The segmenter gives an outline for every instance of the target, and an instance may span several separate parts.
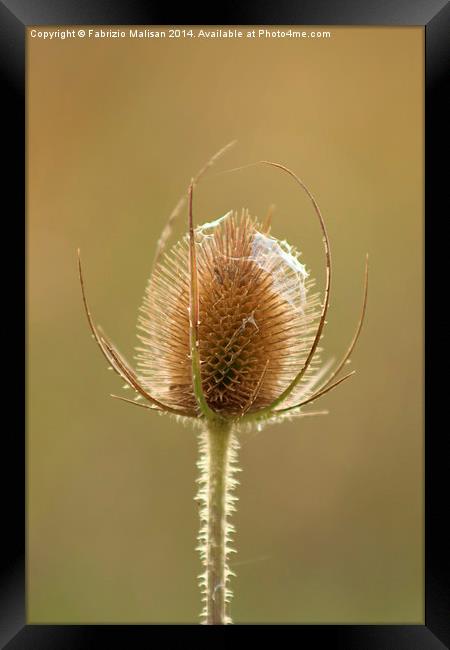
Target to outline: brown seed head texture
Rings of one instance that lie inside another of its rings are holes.
[[[209,408],[224,417],[232,417],[255,412],[271,404],[289,384],[304,364],[314,339],[321,310],[319,294],[310,292],[313,285],[299,259],[299,252],[285,242],[276,240],[263,225],[245,210],[240,213],[231,212],[214,222],[197,227],[195,231],[199,295],[199,351],[203,392]],[[189,262],[189,238],[186,234],[164,257],[156,266],[147,286],[139,317],[140,345],[137,349],[138,377],[142,385],[152,391],[154,397],[170,407],[198,416],[200,411],[193,391],[189,330],[190,279]],[[305,394],[305,386],[317,369],[317,354],[302,380],[283,405],[289,406],[298,402],[299,393]]]

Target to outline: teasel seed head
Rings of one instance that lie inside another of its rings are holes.
[[[277,168],[290,176],[310,198],[322,232],[326,266],[326,283],[323,300],[314,289],[314,282],[295,247],[271,235],[270,217],[261,222],[246,209],[229,212],[222,217],[199,226],[194,226],[193,207],[194,188],[206,171],[231,145],[227,145],[204,166],[190,184],[187,197],[182,197],[171,215],[159,241],[152,273],[147,285],[138,320],[137,370],[133,369],[92,320],[86,297],[80,259],[79,273],[85,310],[92,333],[109,364],[135,392],[141,401],[118,398],[144,408],[200,421],[206,419],[232,420],[234,424],[251,426],[291,415],[307,415],[302,408],[333,389],[354,373],[335,379],[349,359],[360,333],[366,309],[368,282],[368,268],[366,259],[363,305],[356,332],[344,357],[327,379],[329,364],[321,365],[319,344],[326,320],[331,288],[331,255],[327,230],[317,202],[302,181],[290,170],[281,164],[265,161],[257,163]],[[188,199],[189,232],[166,253],[165,247],[175,219]]]
[[[320,316],[320,296],[311,292],[313,284],[295,249],[271,236],[263,226],[245,210],[233,212],[195,229],[199,303],[198,345],[203,393],[209,408],[223,418],[233,418],[255,412],[271,404],[280,394],[303,364],[313,341],[317,321]],[[189,259],[189,236],[185,235],[158,264],[148,284],[139,320],[141,346],[138,350],[138,372],[141,383],[161,401],[175,408],[183,409],[195,417],[202,415],[193,390],[189,332],[190,284]],[[313,372],[311,365],[305,379],[310,379]]]

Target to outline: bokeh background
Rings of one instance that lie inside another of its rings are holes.
[[[242,438],[240,502],[235,522],[238,531],[232,614],[237,623],[423,623],[423,580],[423,30],[419,28],[331,28],[332,39],[272,40],[28,40],[28,463],[28,622],[33,623],[196,623],[200,607],[196,577],[201,567],[194,549],[198,523],[195,501],[196,434],[173,421],[110,399],[109,392],[120,392],[121,380],[109,371],[90,336],[83,312],[76,268],[76,248],[81,247],[91,311],[130,360],[136,344],[136,320],[157,239],[167,217],[192,176],[217,149],[236,137],[238,145],[212,170],[196,192],[196,222],[201,223],[244,205],[260,216],[275,202],[273,234],[298,246],[309,269],[323,288],[324,270],[321,236],[309,202],[287,176],[262,166],[222,175],[217,172],[264,158],[283,162],[298,172],[316,196],[326,219],[332,244],[335,274],[323,356],[339,358],[353,334],[361,304],[365,253],[370,253],[370,285],[367,321],[352,363],[358,375],[315,404],[330,411],[329,415],[294,420]],[[185,232],[184,218],[174,236]]]

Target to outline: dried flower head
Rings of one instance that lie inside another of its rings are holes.
[[[322,232],[326,265],[326,285],[322,302],[297,249],[271,235],[270,214],[262,223],[246,209],[230,212],[217,220],[195,227],[193,216],[193,189],[206,170],[228,147],[224,147],[193,179],[188,190],[188,233],[166,253],[165,248],[172,224],[185,202],[184,197],[177,204],[159,241],[153,271],[147,286],[139,317],[138,370],[132,369],[115,347],[94,324],[87,304],[80,261],[79,272],[85,309],[93,336],[110,365],[144,402],[119,398],[145,408],[205,423],[207,434],[201,440],[201,471],[199,499],[203,506],[201,514],[200,550],[206,569],[201,582],[205,600],[204,620],[210,623],[230,622],[225,610],[230,594],[227,585],[230,572],[226,562],[230,547],[230,529],[228,518],[233,508],[230,492],[236,481],[231,477],[238,441],[227,437],[232,428],[255,425],[259,428],[266,422],[286,416],[305,415],[302,408],[336,387],[354,373],[336,379],[352,353],[362,326],[367,300],[368,272],[366,263],[363,306],[355,334],[342,360],[325,379],[330,365],[320,365],[318,347],[326,320],[331,286],[331,258],[329,241],[324,221],[316,201],[304,184],[293,172],[281,164],[261,161],[288,174],[309,195]],[[222,547],[221,556],[217,557],[216,547]]]
[[[201,370],[202,388],[208,408],[223,417],[239,417],[249,413],[256,413],[273,402],[303,364],[313,340],[313,326],[320,313],[319,295],[308,292],[311,284],[295,250],[271,237],[263,226],[244,209],[240,214],[231,212],[214,222],[205,224],[195,230],[199,303],[198,350]],[[181,408],[196,418],[202,414],[193,389],[190,350],[189,323],[190,288],[189,259],[189,236],[176,244],[154,272],[147,287],[139,327],[142,333],[138,360],[139,376],[144,387],[161,401],[173,408]]]

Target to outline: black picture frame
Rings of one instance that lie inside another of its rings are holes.
[[[3,213],[4,236],[10,250],[23,251],[25,203],[25,32],[28,25],[113,24],[177,25],[186,24],[247,25],[366,25],[401,26],[416,25],[425,27],[425,169],[426,173],[425,226],[426,253],[426,275],[426,384],[428,389],[437,369],[436,359],[441,360],[445,339],[440,336],[443,329],[441,303],[430,298],[437,287],[437,296],[445,296],[445,289],[439,292],[439,281],[446,277],[444,239],[438,233],[446,215],[444,211],[448,183],[444,181],[448,148],[446,133],[445,74],[449,60],[450,7],[446,0],[343,0],[339,2],[320,0],[265,2],[247,2],[240,8],[231,3],[226,15],[220,15],[221,7],[216,7],[216,16],[198,15],[197,8],[186,4],[175,16],[167,5],[151,1],[81,0],[77,2],[42,0],[9,0],[0,4],[0,60],[3,105],[6,110],[3,132],[5,169],[3,186],[10,200],[8,210]],[[320,645],[332,648],[372,650],[438,650],[450,646],[450,598],[448,582],[448,537],[445,532],[449,473],[447,432],[442,423],[438,389],[434,386],[426,392],[425,460],[425,625],[306,625],[288,626],[296,641],[305,648]],[[103,626],[27,625],[25,615],[25,418],[17,417],[23,411],[20,379],[14,379],[14,391],[8,371],[8,397],[5,401],[3,436],[3,466],[11,470],[3,485],[4,525],[0,580],[0,645],[10,650],[95,648],[118,644],[122,647],[138,647],[154,640],[155,625]],[[5,310],[9,315],[4,340],[14,351],[16,368],[18,346],[9,343],[13,332],[20,338],[21,326],[26,320],[23,306],[13,310],[19,322],[15,328],[10,327],[11,304],[18,294],[17,280],[25,279],[21,256],[16,254],[4,272]],[[11,405],[11,392],[18,400]],[[283,626],[277,626],[277,634],[283,633]]]

